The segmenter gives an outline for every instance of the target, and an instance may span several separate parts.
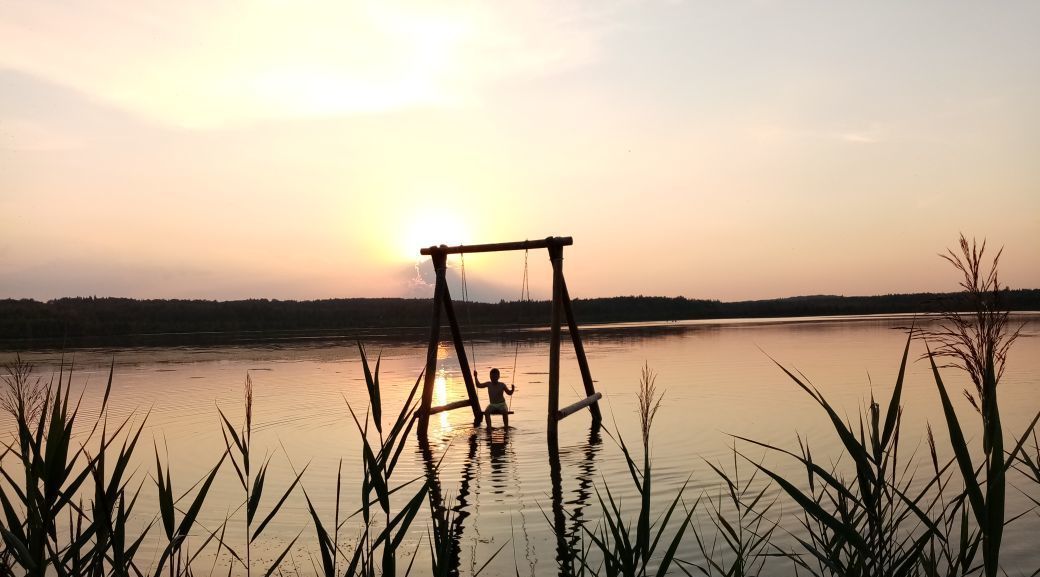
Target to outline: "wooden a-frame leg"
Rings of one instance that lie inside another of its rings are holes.
[[[565,281],[561,274],[562,294],[562,303],[568,324],[568,328],[572,341],[584,386],[586,396],[592,396],[596,392],[584,348],[573,312],[571,302]],[[589,406],[592,420],[594,424],[599,424],[602,419],[598,403],[597,401]]]
[[[562,268],[563,262],[562,247],[552,246],[549,250],[553,271],[553,296],[551,330],[549,369],[549,382],[547,420],[547,437],[550,447],[558,445],[558,423],[560,364],[560,343],[563,291],[563,277]]]
[[[440,313],[444,296],[443,290],[446,286],[446,255],[433,255],[432,259],[436,275],[433,307],[434,309],[431,324],[421,402],[419,413],[418,433],[420,440],[426,440],[428,433],[429,418],[436,376],[440,323]]]
[[[477,394],[460,329],[455,313],[448,286],[445,278],[442,290],[442,300],[449,323],[456,353],[469,399],[474,418],[474,426],[478,426],[482,417],[482,412]]]

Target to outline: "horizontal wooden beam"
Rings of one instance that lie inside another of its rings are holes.
[[[420,250],[420,255],[447,254],[457,254],[522,250],[548,248],[552,246],[569,246],[573,244],[573,237],[548,237],[543,239],[501,243],[469,245],[448,246],[444,245],[427,247]]]
[[[428,414],[431,415],[460,408],[471,406],[469,399],[464,399],[443,405],[434,407],[429,410]]]
[[[587,407],[599,401],[602,397],[602,393],[596,391],[596,393],[566,407],[557,411],[557,420],[561,420],[583,408]]]

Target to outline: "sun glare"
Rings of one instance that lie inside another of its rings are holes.
[[[465,244],[470,242],[470,234],[468,228],[463,220],[459,215],[448,212],[435,212],[416,214],[405,228],[402,237],[400,250],[402,255],[409,260],[415,260],[419,255],[419,250],[426,247],[443,244],[450,245]]]

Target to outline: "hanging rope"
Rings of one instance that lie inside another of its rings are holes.
[[[468,282],[465,261],[465,253],[460,253],[460,259],[462,294],[463,300],[466,310],[468,327],[473,327],[472,317],[472,313],[469,301]],[[530,294],[529,279],[529,251],[525,249],[523,272],[521,287],[520,301],[521,311],[525,302],[529,302],[531,298]],[[513,366],[510,374],[512,378],[514,390],[517,382],[516,371],[518,361],[519,339],[517,339],[515,345]],[[474,368],[476,365],[475,346],[470,338],[470,358],[472,359]],[[510,395],[507,404],[507,410],[511,411],[512,394]]]
[[[521,312],[523,309],[525,299],[530,300],[529,278],[528,269],[528,250],[525,250],[524,259],[523,275],[521,289],[520,302]],[[513,368],[510,374],[513,381],[514,391],[517,383],[516,370],[518,357],[519,343],[518,337],[515,344]],[[513,396],[510,394],[507,404],[507,410],[511,410],[511,403]]]
[[[466,272],[464,253],[460,253],[461,262],[462,293],[467,315],[467,323],[470,328],[473,327],[471,307],[470,308],[468,297],[468,286]],[[471,338],[469,341],[471,351],[470,352],[470,357],[473,362],[473,367],[475,368],[477,361],[476,362],[475,349]]]

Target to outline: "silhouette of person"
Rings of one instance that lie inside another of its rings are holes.
[[[509,386],[499,380],[500,372],[497,368],[493,368],[490,372],[491,382],[483,383],[479,380],[478,373],[475,369],[473,373],[476,387],[488,389],[489,403],[484,411],[484,416],[487,428],[491,428],[491,414],[499,414],[503,416],[504,425],[508,428],[508,415],[509,411],[503,393],[507,394],[511,396],[515,390],[515,386]]]

